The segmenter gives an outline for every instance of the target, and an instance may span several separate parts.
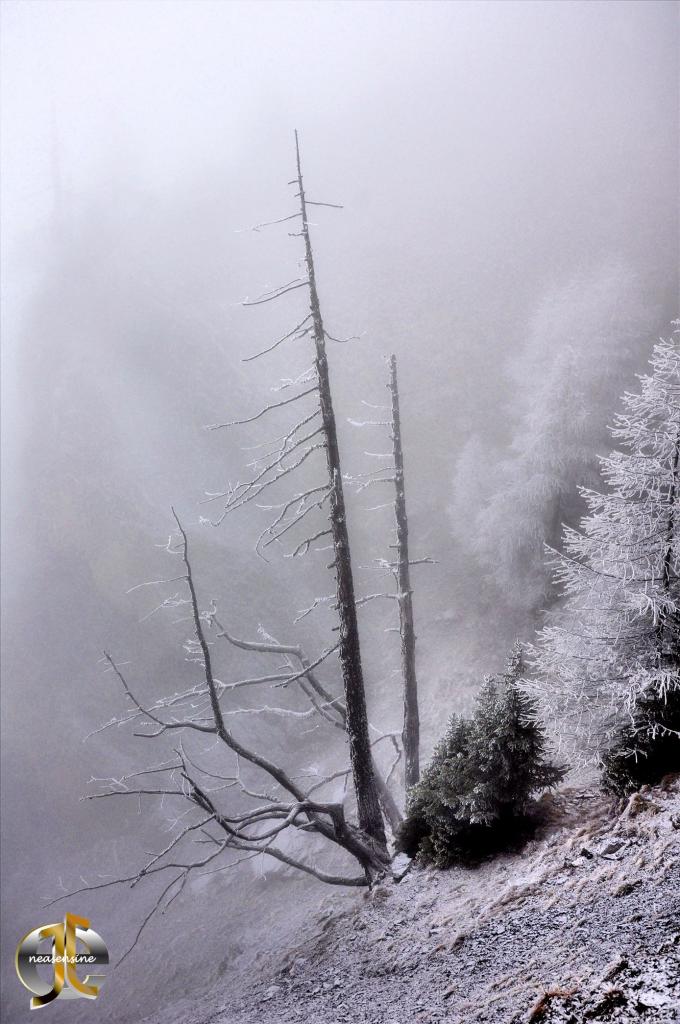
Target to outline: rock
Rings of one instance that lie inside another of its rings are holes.
[[[637,997],[638,1005],[644,1008],[658,1008],[666,1006],[670,1003],[670,996],[665,993],[653,990],[640,992]]]
[[[412,859],[406,853],[399,853],[392,859],[392,872],[394,880],[397,882],[401,881],[410,870],[413,863]]]
[[[600,849],[600,854],[604,856],[615,854],[625,845],[625,841],[622,839],[611,839]]]
[[[377,886],[372,890],[372,894],[375,899],[384,899],[390,896],[390,891],[386,887],[381,885],[382,886]]]

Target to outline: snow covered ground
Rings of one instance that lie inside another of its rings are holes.
[[[521,853],[500,857],[475,869],[459,868],[444,872],[414,868],[398,883],[382,884],[370,894],[359,894],[318,916],[275,962],[243,972],[238,984],[214,991],[205,1006],[188,1001],[164,1012],[164,1023],[209,1024],[405,1024],[409,1022],[492,1022],[496,1024],[580,1024],[585,1021],[670,1023],[680,1021],[680,778],[675,777],[622,803],[606,797],[594,789],[570,788],[546,802],[547,820],[540,833]]]

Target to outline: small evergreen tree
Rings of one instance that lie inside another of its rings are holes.
[[[550,719],[571,749],[602,766],[604,787],[622,794],[680,768],[680,438],[680,336],[676,330],[674,338],[656,344],[651,361],[652,374],[641,377],[640,393],[624,395],[625,412],[617,417],[611,433],[622,449],[601,460],[602,473],[609,488],[606,493],[582,490],[589,512],[578,531],[565,529],[563,554],[555,553],[552,562],[566,598],[557,623],[543,630],[533,658],[541,680],[535,685]]]
[[[473,718],[464,719],[454,715],[419,783],[410,791],[406,817],[398,838],[399,849],[444,868],[457,860],[475,858],[510,844],[526,831],[528,808],[535,793],[558,784],[565,771],[549,763],[545,755],[545,734],[537,721],[535,701],[518,686],[523,666],[520,646],[515,645],[504,674],[486,679],[478,696]]]

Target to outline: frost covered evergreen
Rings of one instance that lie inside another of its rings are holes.
[[[575,527],[585,511],[578,487],[596,487],[600,484],[598,454],[607,449],[606,421],[628,379],[640,364],[651,322],[642,285],[631,270],[619,262],[608,260],[599,266],[586,269],[547,296],[531,318],[522,350],[513,353],[507,411],[513,424],[510,444],[486,440],[476,430],[457,460],[451,514],[455,536],[474,555],[486,578],[512,608],[537,609],[553,596],[548,568],[544,565],[543,544],[559,545],[563,522]]]
[[[680,767],[680,467],[680,333],[677,328],[672,338],[656,345],[651,360],[652,374],[640,377],[640,392],[623,396],[625,411],[617,416],[610,433],[621,448],[600,461],[607,492],[581,489],[589,511],[579,530],[565,529],[563,554],[554,553],[551,561],[556,581],[562,586],[566,601],[555,624],[542,630],[532,659],[541,681],[534,686],[566,745],[604,766],[605,785],[622,793]]]
[[[518,644],[513,650],[505,674],[486,679],[478,696],[473,717],[467,720],[454,715],[419,783],[410,791],[406,817],[398,838],[398,848],[444,868],[457,860],[478,856],[500,848],[517,839],[526,823],[524,817],[534,794],[559,782],[565,771],[546,761],[544,732],[537,722],[535,702],[517,685],[523,671],[521,650]]]

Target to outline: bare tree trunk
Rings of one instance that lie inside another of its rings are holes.
[[[381,775],[373,759],[373,769],[381,808],[385,817],[389,823],[393,833],[396,835],[397,831],[403,820],[403,816],[386,782]]]
[[[404,714],[402,738],[405,758],[405,785],[407,790],[419,781],[419,718],[415,647],[416,636],[414,626],[412,592],[410,578],[408,540],[408,523],[405,498],[404,473],[396,358],[393,354],[390,359],[390,383],[392,419],[392,434],[395,474],[395,511],[397,542],[397,562],[398,600],[400,624]]]
[[[261,653],[282,654],[294,657],[305,672],[305,677],[314,695],[320,697],[323,702],[322,707],[311,697],[313,706],[321,716],[338,729],[347,732],[347,717],[345,705],[325,688],[318,678],[304,650],[299,644],[281,644],[271,636],[268,643],[264,640],[252,641],[245,641],[230,635],[213,613],[210,620],[219,630],[218,636],[225,638],[233,645],[241,649],[257,651]],[[382,776],[373,757],[373,768],[380,804],[385,818],[395,834],[403,821],[403,817],[390,791],[386,780]]]
[[[662,586],[665,594],[670,596],[671,569],[673,558],[673,549],[676,526],[678,490],[678,481],[680,469],[680,431],[676,437],[674,449],[671,484],[668,497],[669,513],[665,539],[665,548],[662,566]],[[677,663],[680,659],[678,651],[678,632],[680,625],[680,615],[677,611],[675,614],[667,614],[661,617],[657,629],[658,651],[659,662],[663,665],[664,655],[664,640],[668,648],[671,661]]]
[[[339,652],[343,675],[350,755],[360,828],[383,847],[387,844],[374,773],[370,742],[352,569],[336,424],[332,401],[325,343],[326,339],[317,291],[302,175],[298,137],[295,132],[297,172],[303,236],[305,246],[320,401],[331,490],[330,497],[330,518],[335,559],[334,563],[337,585],[337,604],[340,623]]]

